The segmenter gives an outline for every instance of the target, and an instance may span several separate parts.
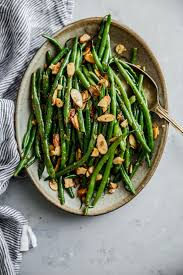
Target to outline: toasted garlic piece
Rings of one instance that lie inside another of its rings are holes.
[[[86,34],[81,35],[79,39],[80,43],[84,43],[90,41],[91,40],[91,36],[89,34],[85,33]]]
[[[99,134],[97,138],[97,148],[100,153],[101,154],[103,155],[107,153],[108,149],[108,146],[104,136],[101,134]]]
[[[99,107],[106,108],[110,105],[111,101],[111,97],[108,95],[104,96],[99,102],[98,105]]]
[[[159,134],[159,128],[157,124],[155,122],[153,125],[153,135],[154,139],[158,139],[157,138]]]
[[[92,174],[94,170],[94,166],[92,166],[88,168],[88,172],[91,174]]]
[[[60,141],[60,137],[58,133],[57,134],[53,134],[53,145],[54,147],[58,146]]]
[[[55,180],[51,180],[50,182],[49,180],[49,186],[53,191],[57,191],[58,190],[58,186],[56,181]]]
[[[82,108],[83,106],[83,102],[81,93],[76,89],[71,89],[71,97],[73,101],[78,107]]]
[[[67,73],[68,77],[72,77],[74,75],[75,71],[75,64],[72,62],[71,62],[67,64]]]
[[[94,148],[91,155],[93,157],[98,157],[99,155],[99,150],[96,148]]]
[[[99,86],[95,85],[94,87],[93,85],[89,87],[89,91],[92,96],[99,96],[100,94],[100,90]]]
[[[77,167],[76,174],[79,175],[85,175],[87,171],[87,169],[83,167],[79,167],[78,169]]]
[[[126,118],[124,121],[123,120],[121,124],[120,124],[122,128],[126,128],[128,125],[128,120]]]
[[[77,190],[77,193],[78,197],[82,198],[84,195],[85,197],[85,195],[87,192],[87,188],[81,188]]]
[[[137,147],[137,143],[135,138],[133,134],[130,134],[129,136],[129,140],[130,146],[134,149],[138,148]]]
[[[59,61],[58,63],[54,64],[56,65],[52,64],[48,67],[52,70],[52,74],[57,74],[60,68],[61,64]]]
[[[96,177],[96,181],[100,181],[102,178],[103,177],[102,174],[98,174]]]
[[[118,44],[115,49],[116,53],[120,55],[127,50],[123,44]]]
[[[95,59],[94,61],[93,55],[90,51],[89,53],[87,53],[84,57],[86,61],[92,64],[95,64]]]
[[[63,107],[64,103],[63,102],[60,98],[56,98],[55,101],[55,105],[59,108]]]
[[[120,157],[117,157],[113,159],[113,164],[117,165],[118,164],[122,164],[124,161],[125,160]]]
[[[96,119],[100,122],[110,122],[114,120],[115,118],[116,117],[112,114],[105,114],[100,116]]]
[[[76,159],[77,161],[81,159],[81,153],[82,153],[80,148],[78,148],[76,152]]]
[[[110,182],[109,186],[111,190],[112,189],[117,189],[118,188],[118,184],[116,183]]]
[[[64,180],[64,184],[65,188],[73,187],[74,186],[74,182],[73,179],[69,178],[65,178]]]

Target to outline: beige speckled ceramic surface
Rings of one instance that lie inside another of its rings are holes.
[[[161,105],[165,108],[167,108],[167,96],[165,84],[160,68],[153,54],[143,40],[135,33],[126,26],[118,24],[117,22],[113,21],[110,32],[112,46],[112,50],[117,43],[123,43],[127,49],[131,49],[133,47],[138,47],[139,49],[138,60],[139,64],[145,65],[147,73],[149,73],[156,82],[159,88],[159,94]],[[29,90],[31,73],[41,66],[45,63],[45,54],[47,50],[51,48],[50,44],[46,42],[37,53],[31,62],[23,78],[18,95],[16,109],[15,123],[16,129],[16,137],[18,144],[19,150],[21,150],[22,139],[25,132],[30,111],[30,94]],[[161,158],[166,140],[168,129],[168,124],[161,120],[155,115],[153,115],[153,121],[156,121],[160,126],[160,134],[156,142],[152,162],[152,166],[149,170],[145,164],[142,165],[134,177],[133,182],[136,188],[138,194],[147,183],[152,176]],[[69,212],[77,214],[82,214],[80,207],[80,203],[79,199],[71,199],[66,195],[66,202],[64,206],[61,206],[57,197],[57,193],[50,189],[47,182],[38,179],[37,170],[37,165],[36,163],[29,168],[27,170],[34,183],[40,192],[51,202],[57,206]],[[107,195],[99,201],[96,207],[89,211],[89,215],[97,215],[106,213],[118,208],[128,202],[134,197],[124,190],[122,186],[112,195]],[[101,19],[95,17],[78,21],[69,25],[56,34],[57,39],[62,43],[63,43],[70,38],[87,31],[89,33],[95,33]],[[166,124],[164,128],[161,127],[162,124]],[[126,55],[128,58],[129,51],[127,51]]]

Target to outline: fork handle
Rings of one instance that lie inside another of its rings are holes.
[[[157,115],[161,118],[163,118],[170,123],[171,123],[171,124],[174,128],[178,130],[183,134],[183,127],[182,127],[175,122],[169,115],[167,111],[162,107],[159,105],[158,105],[155,110],[156,114],[159,114]]]

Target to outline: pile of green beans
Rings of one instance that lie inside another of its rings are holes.
[[[102,21],[97,35],[82,34],[78,37],[74,37],[63,45],[56,39],[47,35],[43,35],[49,42],[55,50],[49,49],[45,55],[45,66],[32,73],[30,90],[32,102],[32,110],[28,120],[26,132],[23,138],[21,159],[14,174],[16,177],[23,168],[27,168],[36,161],[38,162],[38,177],[42,178],[44,170],[49,176],[44,180],[49,180],[50,187],[54,191],[58,190],[58,199],[62,205],[67,202],[65,192],[73,199],[77,193],[83,205],[83,212],[86,216],[88,211],[96,205],[106,191],[113,194],[122,180],[127,191],[135,195],[136,191],[132,179],[145,159],[150,168],[154,145],[152,120],[143,88],[143,74],[138,75],[121,57],[119,53],[112,55],[110,35],[111,15],[107,15]],[[138,49],[133,47],[130,63],[138,64]],[[124,80],[128,88],[124,88]]]

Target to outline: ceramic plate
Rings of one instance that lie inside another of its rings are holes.
[[[158,63],[152,52],[146,44],[137,34],[127,27],[115,21],[113,21],[111,26],[110,33],[112,49],[114,50],[114,46],[122,42],[128,50],[125,57],[129,57],[130,50],[133,46],[139,48],[138,59],[138,63],[145,66],[147,71],[156,82],[159,88],[159,95],[161,104],[166,110],[168,106],[166,89],[164,79]],[[38,51],[32,60],[23,78],[18,95],[16,107],[16,114],[15,118],[16,122],[16,137],[19,149],[21,152],[21,147],[23,136],[26,130],[27,123],[31,108],[30,93],[29,89],[31,73],[44,65],[45,61],[45,52],[52,47],[47,41]],[[155,144],[155,148],[152,160],[152,165],[150,169],[148,169],[145,163],[141,166],[133,178],[133,182],[136,188],[138,194],[150,180],[156,169],[161,158],[164,148],[167,136],[168,128],[168,124],[161,120],[155,115],[153,115],[153,121],[158,123],[160,125],[160,134]],[[57,197],[57,192],[52,191],[49,187],[47,182],[38,179],[37,170],[37,163],[36,163],[26,170],[39,191],[44,195],[46,199],[60,208],[72,213],[81,215],[80,202],[78,198],[74,199],[70,199],[66,193],[66,203],[62,207]],[[134,196],[130,194],[123,188],[123,184],[121,184],[119,189],[112,195],[107,195],[99,200],[97,206],[89,211],[89,215],[97,215],[106,213],[116,209],[122,206],[131,200]],[[92,33],[96,33],[100,22],[101,18],[95,17],[81,20],[73,23],[67,26],[55,34],[55,36],[63,45],[68,39],[77,35],[79,36],[85,32]],[[161,127],[163,123],[165,127]],[[46,173],[42,176],[46,177]]]

